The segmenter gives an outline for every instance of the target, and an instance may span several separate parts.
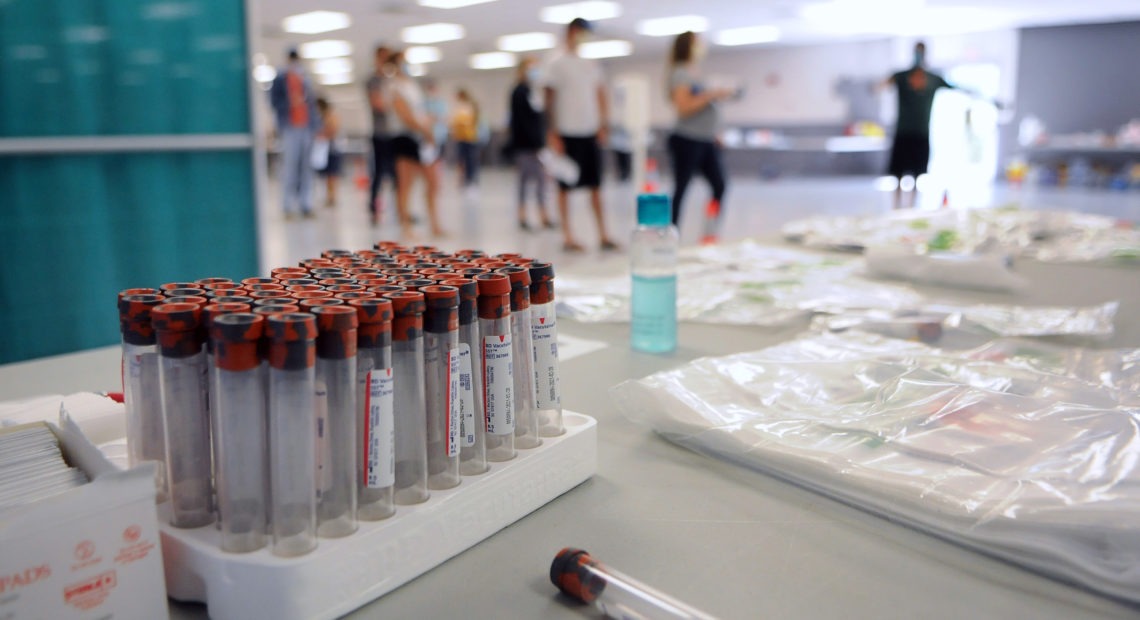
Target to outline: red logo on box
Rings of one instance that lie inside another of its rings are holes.
[[[123,541],[129,544],[138,542],[141,535],[141,527],[137,525],[131,525],[123,531]]]
[[[93,542],[89,540],[85,540],[76,545],[74,554],[76,559],[82,561],[90,559],[95,554],[95,546]]]
[[[18,588],[27,586],[51,576],[51,569],[49,565],[45,564],[38,566],[30,567],[15,573],[0,575],[0,594],[4,594],[11,590]]]
[[[114,570],[110,570],[89,579],[64,587],[64,603],[83,610],[88,610],[99,606],[108,598],[111,592],[117,585],[116,574]]]

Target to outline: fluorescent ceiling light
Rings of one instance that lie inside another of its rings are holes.
[[[401,37],[404,42],[415,44],[428,44],[462,39],[465,35],[465,29],[460,24],[446,23],[435,23],[404,28],[401,32]]]
[[[416,0],[420,6],[444,9],[453,9],[491,2],[495,0]]]
[[[540,19],[544,22],[564,25],[568,24],[574,19],[580,17],[589,21],[601,20],[619,17],[622,13],[621,6],[615,2],[603,0],[589,0],[580,2],[548,6],[540,10]]]
[[[353,75],[350,73],[340,73],[336,74],[328,74],[319,76],[319,82],[323,85],[338,85],[351,84],[353,81]]]
[[[411,77],[421,77],[427,74],[427,69],[424,65],[420,64],[410,64],[408,68],[408,72]]]
[[[263,83],[271,82],[275,79],[277,72],[275,68],[267,64],[258,64],[253,69],[253,76],[256,81]]]
[[[349,15],[343,12],[327,11],[314,11],[286,17],[281,24],[285,32],[301,34],[315,34],[347,28],[351,25],[351,19]]]
[[[328,58],[317,60],[312,62],[312,68],[313,72],[319,75],[331,75],[336,74],[351,73],[353,69],[353,64],[351,58]]]
[[[347,56],[351,55],[352,51],[352,46],[348,41],[342,40],[320,40],[303,43],[299,47],[299,54],[302,58],[311,59],[327,58]]]
[[[637,24],[637,32],[642,35],[653,36],[668,36],[680,34],[687,31],[698,32],[703,32],[708,29],[708,19],[698,15],[684,15],[680,16],[659,18],[643,20]]]
[[[469,66],[474,69],[483,70],[498,69],[512,67],[516,66],[517,62],[515,54],[507,52],[490,52],[486,53],[472,54],[469,58]]]
[[[583,58],[588,58],[595,59],[628,56],[632,53],[633,47],[629,41],[621,40],[600,40],[598,41],[590,41],[579,45],[578,50],[578,54]]]
[[[441,60],[442,56],[440,49],[438,47],[426,46],[413,46],[404,50],[404,57],[407,62],[414,65],[437,62]]]
[[[520,52],[546,49],[550,49],[556,46],[557,42],[557,38],[554,34],[542,32],[530,32],[503,36],[498,38],[498,49],[510,52]]]
[[[727,46],[750,45],[777,41],[780,36],[779,29],[773,26],[754,26],[722,30],[715,33],[712,38],[717,45]]]

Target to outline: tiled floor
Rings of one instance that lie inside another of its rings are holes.
[[[492,252],[514,251],[555,260],[564,266],[598,260],[597,237],[585,192],[571,197],[571,222],[579,240],[592,249],[581,256],[562,253],[559,231],[523,232],[516,227],[514,172],[504,169],[486,169],[477,192],[461,192],[454,171],[446,171],[440,205],[448,237],[441,240],[431,240],[423,223],[418,229],[418,240],[450,251],[472,246]],[[890,210],[893,196],[879,179],[863,177],[761,180],[736,178],[730,181],[722,237],[727,240],[774,234],[788,221],[816,214],[870,214]],[[398,238],[391,192],[385,194],[386,214],[379,229],[370,228],[364,206],[367,196],[346,180],[341,183],[339,204],[334,208],[318,207],[316,219],[287,222],[281,217],[276,180],[272,180],[261,212],[263,270],[315,255],[327,248],[364,249],[379,239]],[[1140,192],[1119,193],[1100,190],[1056,189],[1022,189],[1001,185],[954,189],[948,193],[952,205],[975,206],[1019,204],[1025,207],[1069,209],[1109,215],[1135,222],[1140,221]],[[635,222],[635,192],[631,186],[612,183],[604,187],[605,205],[610,232],[618,240],[626,239]],[[708,189],[698,180],[691,189],[682,226],[682,242],[689,245],[699,240],[701,223],[700,208],[708,197]],[[937,208],[942,199],[942,191],[930,191],[921,198],[923,208]],[[417,188],[414,212],[423,214],[422,189]],[[533,224],[539,219],[532,206],[529,217]],[[547,208],[556,213],[552,194]]]

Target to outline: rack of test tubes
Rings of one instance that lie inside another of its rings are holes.
[[[167,283],[156,289],[127,289],[119,294],[129,463],[154,461],[168,593],[173,599],[205,602],[213,618],[333,618],[369,602],[452,557],[588,479],[596,470],[596,421],[560,407],[553,265],[516,254],[487,255],[475,249],[452,253],[382,241],[367,251],[334,250],[238,283],[224,277]]]

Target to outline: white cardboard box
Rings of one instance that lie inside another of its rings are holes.
[[[151,620],[169,617],[155,504],[153,465],[122,471],[115,468],[63,413],[60,427],[42,422],[58,437],[65,460],[86,473],[92,482],[9,513],[0,523],[0,620],[48,619],[53,620]],[[26,425],[2,429],[0,433],[30,426]]]

